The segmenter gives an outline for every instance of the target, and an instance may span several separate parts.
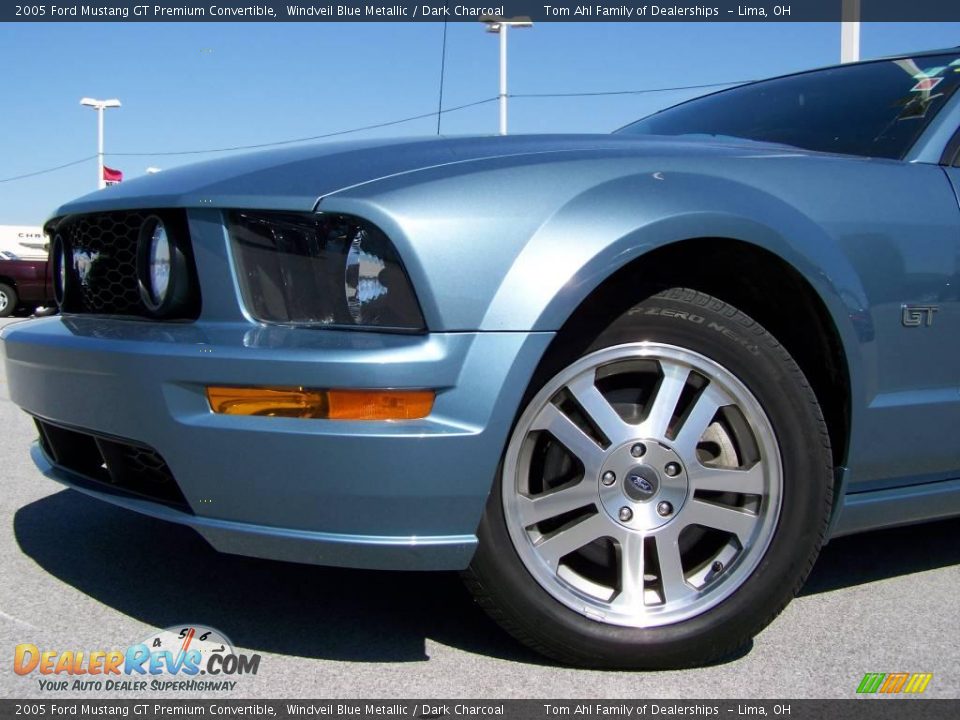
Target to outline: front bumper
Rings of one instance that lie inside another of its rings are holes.
[[[217,549],[236,554],[329,565],[398,569],[459,569],[468,565],[476,544],[475,532],[520,400],[552,333],[455,333],[412,336],[257,326],[246,322],[169,324],[64,316],[11,325],[0,333],[12,400],[35,417],[72,428],[144,444],[156,450],[166,462],[189,507],[189,512],[121,493],[55,464],[38,445],[33,448],[33,458],[45,475],[88,494],[133,510],[193,527]],[[296,386],[323,388],[434,388],[439,393],[431,415],[422,421],[360,422],[218,415],[211,412],[204,393],[207,385]]]

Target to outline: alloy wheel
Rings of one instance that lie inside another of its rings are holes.
[[[680,622],[705,612],[731,595],[753,573],[774,535],[781,504],[783,471],[775,433],[760,403],[734,373],[707,357],[675,345],[643,342],[610,347],[585,356],[552,378],[527,406],[512,435],[503,464],[502,501],[508,532],[522,563],[545,591],[570,609],[601,622],[628,627],[653,627]]]

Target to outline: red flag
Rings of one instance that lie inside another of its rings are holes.
[[[122,171],[103,166],[103,180],[108,183],[118,183],[122,181],[123,177]]]

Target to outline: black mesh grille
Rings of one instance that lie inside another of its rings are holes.
[[[192,512],[165,461],[155,450],[140,444],[111,437],[105,437],[67,428],[37,419],[41,448],[55,464],[82,476],[84,483],[94,489],[155,500],[187,512]]]
[[[137,275],[137,249],[140,230],[145,220],[152,215],[158,215],[174,227],[182,237],[187,238],[187,223],[183,211],[163,211],[141,210],[67,216],[56,223],[54,231],[66,241],[68,260],[67,266],[72,292],[68,292],[63,312],[151,317],[141,298]],[[195,319],[199,314],[199,291],[195,282],[195,272],[189,241],[182,244],[188,255],[196,302],[176,319]]]
[[[136,249],[139,229],[147,216],[137,212],[125,212],[81,216],[69,225],[69,241],[74,254],[74,263],[85,254],[92,262],[84,282],[78,283],[82,304],[91,313],[138,314],[141,306],[136,271]]]

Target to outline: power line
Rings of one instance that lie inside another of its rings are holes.
[[[358,127],[312,136],[263,143],[216,148],[178,151],[146,152],[109,152],[104,155],[130,157],[191,155],[268,148],[323,139],[392,126],[423,119],[436,117],[438,122],[438,135],[440,130],[440,120],[443,114],[449,113],[497,101],[499,97],[492,97],[444,109],[442,106],[443,76],[446,51],[446,33],[445,31],[441,64],[440,94],[438,107],[436,111]],[[703,89],[736,85],[753,82],[749,80],[633,90],[557,93],[531,93],[509,94],[510,98],[557,98],[635,95],[685,90]],[[57,166],[6,178],[0,179],[0,183],[11,182],[53,172],[96,159],[96,154]]]
[[[497,101],[497,96],[486,99],[428,113],[375,124],[308,137],[256,144],[200,150],[144,153],[118,152],[108,152],[104,155],[133,157],[138,156],[164,156],[200,154],[264,148],[304,142],[386,127],[440,115]],[[97,158],[97,154],[61,165],[7,178],[0,179],[0,183],[10,182],[52,172],[83,163]]]
[[[588,97],[644,94],[684,90],[703,89],[736,85],[753,82],[748,80],[726,82],[657,88],[634,90],[558,93],[533,93],[509,94],[509,98],[551,98],[574,97]]]
[[[2,179],[0,179],[0,183],[4,183],[36,176],[52,172],[76,165],[98,158],[94,155],[87,157],[57,166],[20,175]]]
[[[369,130],[382,128],[427,118],[485,104],[496,101],[497,97],[489,98],[441,110],[384,122],[318,135],[278,141],[247,145],[242,145],[220,148],[156,152],[109,152],[104,154],[111,156],[165,156],[190,155],[266,148],[311,141],[344,135]]]
[[[436,111],[364,126],[312,136],[263,143],[216,148],[178,151],[146,152],[107,152],[111,156],[166,156],[189,155],[259,149],[324,139],[375,129],[383,128],[436,116],[439,122],[441,115],[497,101],[497,96],[448,108],[439,107]],[[725,82],[633,90],[559,93],[532,93],[510,94],[510,98],[537,98],[588,97],[644,94],[686,90],[704,89],[742,84],[753,81],[745,80]],[[442,103],[442,85],[440,102]]]

